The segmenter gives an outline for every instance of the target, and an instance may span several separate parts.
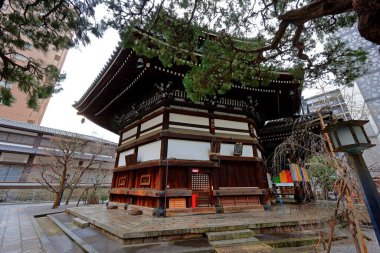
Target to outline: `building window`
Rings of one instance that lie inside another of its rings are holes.
[[[28,58],[23,55],[22,55],[18,53],[13,53],[14,60],[15,59],[16,59],[20,61],[24,61],[22,62],[28,61]]]
[[[21,143],[24,144],[33,145],[35,140],[35,137],[29,136],[23,136]]]
[[[26,42],[24,45],[24,49],[31,50],[33,47],[31,44]]]
[[[54,60],[59,62],[61,57],[62,56],[56,55],[55,54]]]
[[[12,89],[13,85],[13,84],[7,81],[2,81],[4,80],[0,81],[0,87],[4,87],[10,89]]]
[[[16,143],[21,143],[21,142],[23,135],[18,134],[14,134],[13,133],[9,134],[9,136],[7,140],[9,141],[7,142]]]
[[[0,182],[19,182],[24,168],[23,166],[13,165],[0,165]]]
[[[9,134],[5,132],[0,132],[0,141],[6,141],[7,139]]]

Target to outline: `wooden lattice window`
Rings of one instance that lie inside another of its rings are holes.
[[[170,198],[169,201],[169,208],[186,208],[186,198]]]
[[[127,176],[123,176],[119,178],[118,183],[118,188],[122,187],[126,187],[127,185]]]
[[[150,184],[150,175],[142,175],[140,181],[140,185],[145,186],[149,186]]]
[[[209,174],[192,174],[192,190],[195,191],[209,191],[210,187],[210,178]]]

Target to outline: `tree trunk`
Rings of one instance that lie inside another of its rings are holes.
[[[380,0],[353,0],[353,8],[358,15],[359,19],[358,25],[358,29],[361,36],[370,41],[377,44],[380,44]]]
[[[67,168],[65,165],[62,173],[61,180],[60,182],[58,191],[57,191],[55,200],[52,208],[54,209],[58,207],[60,204],[61,200],[65,187],[66,180]]]
[[[324,186],[323,189],[323,196],[325,200],[328,200],[329,198],[329,193],[327,187]]]
[[[288,11],[279,17],[281,23],[278,31],[274,39],[274,47],[278,44],[289,24],[292,24],[296,26],[321,17],[330,16],[352,11],[355,11],[358,16],[358,29],[361,36],[367,40],[380,45],[380,0],[316,0],[298,9]]]
[[[67,194],[67,198],[65,204],[66,205],[68,205],[74,191],[74,188],[70,188],[69,191],[68,196]]]
[[[61,198],[61,192],[59,191],[54,194],[56,195],[55,198],[53,205],[53,207],[51,208],[55,209],[59,206]]]
[[[76,207],[77,206],[78,207],[80,202],[82,198],[85,193],[86,191],[87,193],[87,189],[84,189],[82,193],[78,199]]]
[[[293,10],[288,11],[278,18],[282,21],[286,21],[296,25],[300,23],[304,23],[311,20],[322,17],[332,15],[340,14],[346,12],[352,11],[352,0],[316,0],[300,8]]]

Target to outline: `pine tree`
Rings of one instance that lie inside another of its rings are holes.
[[[306,84],[313,84],[323,79],[335,84],[350,85],[353,80],[365,72],[364,63],[367,54],[361,50],[350,50],[334,34],[338,29],[350,27],[356,24],[362,36],[375,43],[380,43],[380,35],[379,0],[366,1],[356,0],[227,0],[220,1],[182,0],[157,1],[151,0],[132,1],[123,0],[107,0],[106,4],[113,14],[106,24],[120,30],[123,46],[133,48],[137,53],[150,57],[158,57],[166,66],[177,65],[190,65],[190,70],[184,78],[184,85],[193,100],[206,95],[217,96],[230,88],[234,82],[254,86],[267,84],[269,80],[274,78],[276,72],[287,71],[293,73],[296,79],[304,80]]]
[[[38,104],[38,99],[48,98],[52,94],[61,90],[60,83],[65,77],[65,74],[60,74],[56,66],[44,64],[41,60],[30,57],[25,57],[21,52],[27,48],[31,48],[44,52],[51,50],[60,50],[81,44],[86,45],[89,43],[89,32],[93,32],[96,35],[100,35],[99,29],[93,21],[94,13],[94,7],[100,2],[96,0],[78,1],[70,0],[0,0],[0,80],[3,84],[0,88],[0,103],[10,106],[14,99],[9,86],[10,83],[17,84],[20,90],[24,92],[28,95],[27,105],[31,108],[35,108]],[[15,54],[23,56],[23,62],[17,61],[15,58]]]
[[[45,98],[61,89],[59,83],[65,76],[59,73],[54,66],[45,66],[36,59],[27,59],[27,63],[22,65],[12,59],[13,53],[29,45],[39,50],[60,49],[89,43],[89,32],[99,37],[106,28],[113,27],[120,32],[123,47],[132,47],[137,53],[150,57],[158,57],[166,66],[177,65],[190,65],[191,69],[184,79],[184,85],[193,100],[205,95],[215,96],[228,90],[234,82],[254,86],[267,83],[274,78],[276,72],[287,71],[293,73],[296,79],[303,80],[305,84],[311,85],[321,79],[337,85],[350,85],[352,81],[365,72],[366,52],[359,50],[350,50],[333,34],[340,29],[357,25],[360,35],[370,41],[380,45],[380,0],[210,0],[72,0],[0,0],[0,81],[17,82],[21,90],[28,94],[30,107],[35,107],[39,98]],[[95,6],[104,2],[110,13],[109,18],[100,24],[94,22]],[[12,94],[6,86],[0,86],[0,102],[9,106],[13,99]],[[43,80],[50,80],[48,85]]]

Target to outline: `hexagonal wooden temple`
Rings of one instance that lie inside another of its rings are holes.
[[[279,73],[278,78],[266,86],[248,87],[235,84],[227,94],[214,98],[203,97],[198,103],[190,101],[183,87],[182,80],[188,68],[183,66],[165,68],[157,58],[149,59],[136,55],[132,50],[117,48],[99,75],[79,101],[74,104],[79,114],[83,115],[100,126],[120,135],[110,197],[110,201],[117,203],[124,203],[134,207],[144,207],[143,211],[153,214],[172,213],[181,213],[233,211],[261,207],[266,199],[268,183],[262,159],[266,152],[258,137],[265,121],[292,116],[297,112],[300,104],[300,83],[287,73]]]

